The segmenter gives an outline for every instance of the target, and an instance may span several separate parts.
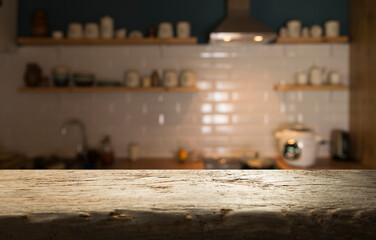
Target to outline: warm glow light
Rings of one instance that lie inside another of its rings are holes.
[[[293,139],[289,139],[288,142],[288,144],[293,145],[297,142]]]
[[[257,36],[255,36],[254,39],[255,42],[262,42],[264,39],[264,37],[259,35]]]
[[[225,42],[231,42],[232,40],[232,38],[228,36],[226,37],[224,37],[223,40]]]

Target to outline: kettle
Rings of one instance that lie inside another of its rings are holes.
[[[326,76],[327,75],[325,70],[320,68],[316,66],[312,66],[310,70],[309,75],[310,84],[315,85],[322,85],[325,80]]]
[[[289,165],[295,167],[309,167],[315,165],[316,161],[318,146],[321,142],[323,140],[322,137],[316,134],[311,130],[307,128],[302,125],[296,125],[276,132],[275,135],[278,141],[278,150],[284,161]]]

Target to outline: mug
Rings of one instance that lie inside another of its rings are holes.
[[[127,87],[136,88],[140,86],[140,76],[138,71],[134,70],[128,70],[125,74],[125,86]]]
[[[311,28],[311,36],[314,37],[322,37],[323,33],[323,30],[321,26],[317,25],[313,25]]]
[[[340,74],[339,73],[334,71],[335,72],[331,72],[329,76],[329,83],[332,85],[339,85],[341,80]]]
[[[306,73],[302,72],[297,72],[295,78],[296,76],[296,84],[299,85],[307,85],[308,83],[308,75]]]
[[[300,37],[300,35],[302,24],[300,20],[291,20],[287,22],[287,26],[288,36],[291,37],[295,38]]]
[[[163,74],[163,86],[166,87],[177,87],[178,85],[178,78],[177,74],[175,70],[165,70]]]
[[[70,23],[68,26],[68,38],[78,39],[83,37],[83,28],[82,24],[78,23]]]
[[[325,23],[325,33],[326,37],[338,37],[340,34],[340,25],[339,21],[334,20],[330,20]]]
[[[122,39],[126,38],[126,32],[127,32],[125,28],[121,28],[123,29],[118,29],[115,34],[117,39]]]
[[[106,15],[100,19],[101,31],[101,37],[105,39],[109,39],[113,38],[114,34],[114,21],[111,17]]]
[[[194,72],[191,70],[183,70],[180,75],[180,80],[179,78],[180,86],[185,87],[191,87],[195,86],[196,80]]]
[[[185,21],[182,21],[177,23],[177,37],[180,38],[189,38],[191,34],[191,27],[190,23]]]
[[[173,31],[173,27],[172,23],[168,22],[163,22],[159,24],[158,29],[158,38],[165,38],[163,39],[169,38],[173,38],[174,34]]]
[[[96,23],[86,23],[85,27],[85,31],[84,32],[85,38],[90,39],[95,39],[99,38],[99,25]]]

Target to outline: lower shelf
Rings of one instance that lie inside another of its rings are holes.
[[[277,91],[310,91],[329,90],[348,90],[349,88],[348,86],[344,85],[316,85],[318,86],[310,85],[276,85],[274,89]]]
[[[194,87],[180,87],[168,88],[164,87],[144,88],[138,88],[118,87],[24,87],[19,89],[19,92],[24,93],[53,93],[76,92],[196,92],[198,88]]]

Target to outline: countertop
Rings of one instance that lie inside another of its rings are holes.
[[[376,215],[376,171],[368,170],[359,170],[307,171],[303,170],[243,171],[239,170],[227,171],[191,171],[179,170],[175,171],[119,170],[115,171],[107,170],[88,171],[66,170],[2,170],[0,174],[0,239],[26,240],[53,239],[99,239],[206,239],[356,239],[376,239],[375,223]]]
[[[177,161],[176,159],[160,158],[152,158],[148,159],[140,159],[136,162],[132,162],[127,159],[117,159],[115,163],[104,167],[106,169],[154,169],[158,170],[169,169],[193,169],[204,169],[204,165],[203,161],[193,162],[186,162],[182,163]],[[367,167],[362,164],[358,162],[350,161],[335,161],[331,159],[327,158],[320,158],[315,166],[306,169],[367,169]],[[298,169],[289,166],[280,159],[277,158],[276,163],[277,168],[282,169]]]

